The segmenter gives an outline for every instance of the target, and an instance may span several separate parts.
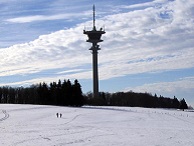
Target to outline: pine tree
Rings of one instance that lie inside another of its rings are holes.
[[[184,98],[180,101],[180,110],[181,108],[184,112],[184,109],[188,109],[188,106]]]
[[[2,88],[0,86],[0,103],[2,103]]]
[[[83,102],[84,99],[82,93],[81,86],[78,81],[77,78],[74,82],[73,86],[72,87],[72,93],[73,105],[76,106],[82,106],[84,101]]]
[[[179,108],[180,107],[180,103],[176,97],[174,96],[173,100],[172,101],[172,107],[175,108]]]
[[[56,91],[57,97],[57,105],[62,105],[62,87],[61,80],[59,80],[57,86],[57,91],[56,89],[57,93]]]
[[[50,83],[50,94],[52,103],[50,104],[54,105],[58,105],[58,102],[57,99],[58,101],[57,96],[57,92],[56,94],[57,90],[57,86],[56,82],[52,82],[54,83]]]

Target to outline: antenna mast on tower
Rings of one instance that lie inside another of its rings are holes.
[[[96,29],[95,24],[95,5],[93,5],[93,30],[95,30]]]

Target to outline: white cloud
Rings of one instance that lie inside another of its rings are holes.
[[[48,15],[37,15],[27,16],[12,18],[6,20],[6,21],[14,23],[27,23],[37,21],[48,21],[53,20],[66,19],[70,20],[75,19],[77,19],[81,17],[84,18],[82,17],[87,17],[91,14],[87,12],[89,11],[84,12],[79,14],[75,13],[60,14],[50,15],[46,16]]]
[[[155,83],[145,84],[140,86],[134,87],[129,87],[125,89],[125,91],[134,90],[132,91],[139,92],[143,92],[160,93],[174,93],[184,91],[184,92],[186,91],[190,91],[194,89],[194,77],[187,77],[180,79],[176,81],[170,82],[163,82]]]
[[[138,4],[129,5],[125,6],[127,5],[123,6],[122,7],[122,8],[131,9],[141,9],[153,6],[155,6],[155,1],[153,2],[140,3]],[[158,2],[158,1],[157,0],[157,2]]]
[[[133,74],[148,72],[167,71],[165,70],[181,69],[194,67],[194,52],[193,43],[194,39],[193,16],[193,0],[188,0],[186,5],[183,0],[177,0],[175,1],[154,1],[153,3],[143,4],[141,6],[145,5],[147,8],[106,16],[98,20],[97,21],[97,26],[101,26],[105,25],[107,33],[103,36],[104,42],[100,44],[102,49],[99,53],[99,65],[100,79],[106,79]],[[69,68],[71,70],[76,70],[76,67],[80,68],[91,63],[91,55],[88,50],[91,45],[85,42],[87,38],[82,33],[84,26],[90,26],[92,22],[87,22],[72,28],[58,31],[48,35],[43,35],[31,42],[12,46],[8,48],[0,49],[0,64],[2,67],[0,71],[0,77],[12,75],[37,73],[49,69]],[[72,14],[62,15],[25,17],[9,19],[10,22],[21,23],[43,20],[49,20],[69,18]],[[69,78],[87,79],[91,78],[91,72],[88,68],[77,72],[72,72],[65,76]]]
[[[1,67],[0,75],[3,76],[18,74],[28,74],[41,71],[42,70],[49,69],[53,69],[67,67],[73,67],[81,65],[88,62],[89,60],[90,59],[86,57],[87,50],[83,52],[81,47],[76,47],[76,48],[72,46],[73,42],[75,46],[79,46],[81,41],[85,47],[85,43],[82,36],[82,39],[81,36],[81,31],[82,33],[81,27],[79,28],[59,31],[49,35],[41,36],[36,40],[28,43],[17,45],[12,46],[8,48],[0,49],[0,65],[4,67],[2,69]],[[78,29],[79,34],[77,34],[75,29]],[[84,53],[79,53],[82,52]]]

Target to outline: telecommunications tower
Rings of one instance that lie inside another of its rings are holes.
[[[99,96],[99,92],[98,77],[98,50],[100,50],[98,43],[104,41],[102,40],[101,39],[102,34],[105,34],[105,32],[101,27],[100,30],[97,30],[95,24],[95,5],[93,5],[93,29],[91,31],[87,31],[85,30],[82,32],[88,36],[88,38],[87,42],[92,43],[92,47],[88,50],[91,50],[92,52],[93,68],[93,95],[94,97],[98,97]]]

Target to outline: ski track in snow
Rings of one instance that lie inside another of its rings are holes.
[[[4,117],[0,119],[0,121],[3,121],[9,118],[9,114],[5,111],[7,110],[2,110],[2,112],[4,115]]]
[[[123,107],[97,107],[87,106],[80,108],[49,106],[23,105],[0,105],[1,110],[0,119],[0,145],[13,146],[40,146],[44,145],[55,146],[73,145],[78,146],[82,145],[87,146],[105,145],[126,146],[130,145],[135,146],[149,145],[150,146],[166,146],[173,145],[180,146],[185,145],[190,146],[194,146],[194,141],[192,137],[194,132],[194,112],[187,112],[164,109],[158,109]],[[57,112],[62,113],[64,117],[60,118],[55,117]]]

